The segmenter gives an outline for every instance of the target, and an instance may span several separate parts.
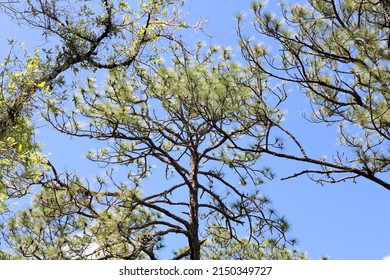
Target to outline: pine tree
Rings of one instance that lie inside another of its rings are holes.
[[[263,72],[271,83],[280,83],[277,89],[285,99],[293,94],[287,91],[295,86],[309,99],[312,112],[311,116],[304,116],[311,122],[328,125],[337,125],[339,131],[338,148],[328,159],[315,157],[309,154],[296,133],[279,124],[271,122],[270,138],[259,147],[258,151],[282,158],[315,165],[319,169],[305,169],[286,178],[291,178],[306,174],[315,181],[322,184],[326,182],[335,183],[363,177],[389,190],[390,185],[383,175],[389,171],[390,110],[389,87],[389,58],[388,37],[389,32],[388,17],[388,1],[349,0],[345,1],[326,0],[322,1],[311,0],[305,5],[299,4],[293,5],[281,4],[283,17],[279,18],[266,10],[263,1],[255,1],[252,5],[255,32],[258,36],[251,40],[245,36],[247,29],[243,28],[244,17],[238,16],[238,30],[243,58],[251,65],[253,73]],[[256,41],[263,41],[271,40],[278,45],[278,51],[271,54],[265,44],[261,44]],[[279,139],[287,139],[285,144],[278,141],[277,145],[271,145],[273,136]],[[295,149],[298,153],[286,152],[290,142],[290,151]]]

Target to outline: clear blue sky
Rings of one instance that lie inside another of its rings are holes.
[[[332,259],[382,259],[390,254],[390,192],[381,187],[361,178],[356,183],[350,182],[322,187],[303,177],[280,182],[280,178],[302,169],[301,164],[268,158],[263,159],[265,163],[272,166],[278,176],[275,180],[264,185],[263,190],[272,200],[275,208],[278,212],[286,216],[292,226],[291,235],[299,240],[298,248],[302,251],[307,251],[309,259],[318,259],[323,255],[327,255]],[[249,0],[187,0],[186,5],[189,14],[208,19],[207,32],[214,37],[210,40],[199,32],[186,39],[195,40],[199,37],[209,43],[232,46],[233,50],[237,50],[237,39],[235,35],[235,22],[234,15],[239,11],[246,12],[250,21]],[[336,127],[325,127],[321,125],[311,125],[301,119],[300,112],[306,105],[302,94],[294,89],[293,95],[289,104],[286,125],[298,133],[303,142],[309,146],[313,154],[325,155],[336,149]],[[91,144],[87,142],[56,136],[48,129],[41,129],[40,138],[46,142],[44,151],[51,153],[50,157],[62,167],[72,170],[78,168],[73,164],[81,158]],[[33,32],[25,32],[17,34],[18,29],[12,25],[7,19],[0,18],[1,27],[0,44],[1,57],[7,47],[5,43],[7,38],[12,38],[16,35],[22,40],[27,42],[31,40],[36,42],[39,33]],[[289,3],[295,3],[299,1],[290,0]],[[276,5],[270,9],[276,9]],[[388,181],[390,176],[386,175]]]

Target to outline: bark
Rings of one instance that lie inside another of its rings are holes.
[[[200,260],[200,246],[201,248],[199,237],[199,203],[198,196],[199,184],[197,178],[198,161],[197,158],[196,153],[193,153],[191,161],[191,171],[190,175],[189,198],[190,201],[189,206],[190,206],[189,213],[189,233],[190,255],[190,260]]]

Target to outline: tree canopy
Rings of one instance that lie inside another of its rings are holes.
[[[320,167],[319,169],[308,169],[289,177],[295,177],[306,174],[319,183],[329,182],[334,183],[361,177],[368,179],[389,190],[390,184],[381,176],[389,171],[390,110],[389,105],[389,27],[387,2],[362,0],[340,1],[331,0],[321,1],[310,0],[307,5],[281,5],[283,17],[279,18],[266,10],[263,1],[252,2],[255,34],[260,36],[250,40],[245,34],[247,30],[242,27],[244,19],[239,14],[237,32],[239,37],[243,57],[251,66],[254,72],[261,71],[271,80],[281,81],[278,90],[284,93],[286,97],[293,94],[288,92],[292,85],[297,85],[299,90],[305,93],[311,105],[311,115],[306,117],[309,121],[320,124],[337,125],[339,133],[338,146],[331,159],[316,158],[308,154],[295,132],[277,124],[271,125],[276,134],[297,148],[298,153],[293,154],[282,150],[284,144],[277,149],[265,143],[259,151],[290,160],[311,163]],[[267,38],[278,44],[278,51],[270,53],[266,45],[260,43]]]
[[[73,172],[61,172],[46,158],[42,159],[43,170],[24,186],[26,193],[33,191],[32,205],[8,217],[2,226],[2,236],[12,252],[9,258],[58,259],[157,259],[159,250],[168,236],[182,235],[186,241],[181,248],[176,248],[172,258],[200,259],[206,257],[215,245],[207,241],[213,237],[235,239],[236,245],[247,243],[267,251],[267,258],[278,258],[291,252],[279,253],[295,241],[287,238],[288,223],[268,206],[270,202],[257,187],[265,179],[273,176],[268,167],[255,166],[261,154],[239,150],[245,141],[258,141],[264,137],[263,114],[275,114],[275,121],[280,118],[277,107],[270,107],[262,101],[262,75],[253,75],[230,59],[229,50],[212,47],[206,51],[200,44],[192,54],[175,35],[178,30],[190,27],[179,18],[177,1],[144,1],[135,10],[124,1],[103,1],[97,6],[89,6],[80,1],[66,12],[68,1],[28,1],[23,5],[9,3],[3,6],[6,12],[21,23],[43,30],[45,36],[53,37],[60,42],[52,48],[43,50],[45,58],[41,59],[38,50],[32,61],[39,66],[27,80],[29,85],[18,83],[23,101],[10,103],[21,118],[28,121],[27,108],[41,108],[43,117],[58,131],[76,137],[86,137],[101,141],[103,148],[86,154],[90,160],[104,164],[104,175],[96,177],[93,182]],[[76,76],[83,72],[89,73],[86,82],[65,79],[64,73],[72,73]],[[161,186],[147,186],[147,176],[161,176]],[[122,166],[126,168],[127,179],[121,178],[114,168]],[[8,126],[16,127],[8,111],[3,114]],[[107,77],[101,90],[97,77],[101,72]],[[163,55],[173,57],[169,63],[163,63]],[[235,258],[237,253],[224,253],[224,257]],[[266,254],[259,251],[259,258]],[[6,193],[12,197],[7,186]]]

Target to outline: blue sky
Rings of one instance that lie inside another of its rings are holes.
[[[317,259],[326,254],[332,259],[382,259],[390,254],[390,220],[386,213],[390,213],[390,192],[381,187],[363,179],[359,179],[356,184],[350,181],[341,184],[320,186],[304,177],[281,181],[282,177],[303,169],[302,164],[265,157],[263,162],[271,166],[278,176],[274,181],[268,182],[262,187],[264,192],[270,197],[276,210],[285,216],[292,226],[291,235],[299,240],[298,248],[302,251],[306,251],[310,259]],[[186,10],[191,15],[207,19],[207,25],[206,32],[213,36],[211,40],[198,31],[186,40],[204,40],[208,44],[215,44],[232,47],[233,51],[238,49],[235,33],[235,22],[234,15],[240,11],[247,13],[249,21],[251,16],[249,10],[250,0],[190,0],[186,0]],[[293,93],[287,107],[288,113],[286,120],[286,126],[296,132],[312,153],[319,156],[328,154],[336,148],[336,138],[337,126],[326,127],[319,124],[315,125],[308,123],[302,119],[301,112],[306,106],[304,95],[292,87]],[[51,154],[50,158],[64,168],[72,169],[77,168],[74,164],[77,160],[82,158],[87,149],[91,148],[91,143],[84,141],[56,135],[49,129],[44,128],[40,132],[39,139],[45,141],[44,151]],[[40,34],[36,32],[30,32],[16,33],[19,29],[14,26],[5,18],[0,18],[1,27],[0,44],[0,50],[2,57],[6,48],[6,39],[16,37],[27,42],[36,40]],[[289,3],[306,2],[289,0]],[[279,8],[274,5],[270,9]],[[84,172],[95,171],[85,169]],[[386,174],[387,182],[390,176]]]

